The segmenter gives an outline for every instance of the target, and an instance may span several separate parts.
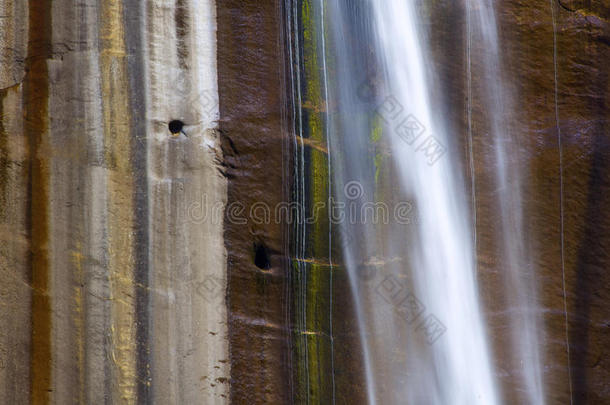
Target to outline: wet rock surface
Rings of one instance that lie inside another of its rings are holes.
[[[522,366],[511,359],[509,319],[511,305],[518,306],[505,282],[507,258],[501,251],[501,236],[496,232],[501,226],[498,210],[500,197],[512,187],[519,187],[523,200],[524,229],[521,238],[531,259],[522,272],[535,275],[527,282],[536,286],[541,320],[540,349],[542,354],[544,389],[547,403],[569,403],[571,394],[575,403],[607,403],[610,399],[608,384],[610,369],[605,348],[608,344],[610,265],[607,251],[610,220],[602,207],[607,204],[610,197],[610,174],[606,163],[610,158],[608,127],[608,99],[610,95],[606,62],[610,56],[608,41],[610,9],[609,4],[578,1],[544,2],[501,1],[495,4],[500,35],[503,74],[497,78],[507,85],[512,99],[514,112],[508,126],[512,144],[518,145],[509,158],[509,167],[521,171],[520,185],[508,183],[507,190],[499,190],[493,169],[497,164],[489,128],[483,118],[489,106],[481,101],[484,70],[481,60],[486,51],[475,41],[471,50],[473,98],[472,104],[473,152],[474,157],[480,290],[486,310],[497,372],[503,398],[509,403],[524,402],[519,389]],[[435,19],[430,30],[435,63],[440,75],[441,86],[452,108],[450,118],[455,125],[457,153],[463,153],[465,178],[469,181],[467,136],[468,132],[467,53],[465,37],[467,33],[464,7],[445,7],[443,2],[435,2],[433,9]]]
[[[294,267],[287,224],[252,220],[251,209],[256,202],[272,207],[291,199],[294,132],[291,128],[283,2],[238,1],[208,2],[179,1],[169,7],[154,0],[142,7],[122,1],[86,2],[0,0],[0,309],[0,403],[121,402],[155,401],[193,403],[202,397],[209,403],[288,403],[299,399],[300,381],[295,375]],[[610,3],[572,0],[541,2],[501,0],[496,5],[505,81],[511,88],[515,108],[511,135],[519,146],[508,165],[520,168],[525,224],[522,237],[531,258],[540,311],[545,394],[548,403],[578,403],[610,403],[610,271],[610,222],[609,117]],[[520,365],[511,359],[508,322],[512,295],[504,280],[506,261],[497,238],[499,193],[491,169],[495,165],[486,122],[477,118],[486,111],[475,79],[472,99],[479,279],[502,395],[507,403],[523,403],[519,387]],[[454,151],[464,163],[464,178],[469,179],[465,20],[463,2],[436,1],[429,3],[431,51],[439,77],[438,88],[452,107],[447,112],[455,130]],[[337,259],[334,282],[334,393],[323,387],[319,394],[326,400],[333,394],[338,402],[363,402],[365,395],[349,282]],[[324,342],[314,362],[322,373],[329,373],[327,328],[304,330],[311,342]],[[329,257],[315,252],[307,259],[327,286]],[[223,221],[206,223],[200,215],[203,205],[221,207]],[[323,163],[324,144],[313,138],[305,145],[306,153]],[[328,289],[309,301],[316,312],[327,303]],[[313,118],[327,107],[313,103],[305,108]],[[168,126],[173,119],[185,123],[173,138]],[[484,68],[472,58],[473,78]],[[485,53],[475,42],[472,56]],[[216,28],[217,43],[208,37]],[[244,210],[229,212],[231,204]],[[321,377],[320,387],[331,386]]]
[[[273,208],[289,197],[290,179],[285,176],[283,164],[286,154],[285,144],[291,135],[282,119],[285,99],[283,53],[283,44],[279,41],[282,25],[280,20],[281,10],[279,2],[264,2],[236,0],[218,3],[218,77],[220,100],[220,132],[224,155],[224,172],[228,180],[228,207],[234,206],[239,211],[229,212],[225,225],[225,247],[227,252],[228,276],[227,293],[231,371],[231,400],[235,403],[290,403],[290,362],[288,306],[287,292],[290,268],[283,224],[256,216],[256,206]],[[257,266],[257,246],[266,246],[268,263],[264,266]]]

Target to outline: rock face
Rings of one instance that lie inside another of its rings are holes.
[[[514,84],[518,107],[515,128],[522,150],[512,164],[521,165],[524,178],[525,215],[528,221],[523,238],[530,244],[539,292],[539,301],[543,312],[544,376],[545,393],[549,403],[567,403],[571,394],[575,403],[604,403],[610,400],[607,381],[610,377],[610,365],[603,353],[608,343],[609,295],[610,278],[606,270],[610,264],[606,248],[610,226],[609,219],[602,208],[610,196],[610,173],[606,167],[610,152],[608,148],[608,70],[603,61],[609,59],[610,5],[575,4],[557,3],[504,2],[498,7],[509,82]],[[564,310],[564,292],[566,300],[567,315]],[[502,324],[501,315],[494,317]],[[566,6],[576,11],[567,11]]]
[[[610,202],[610,171],[608,165],[610,158],[609,118],[610,86],[606,61],[610,59],[610,5],[607,1],[598,3],[569,1],[555,6],[556,62],[557,75],[555,128],[562,140],[563,158],[561,170],[563,181],[559,190],[543,190],[533,193],[531,203],[541,212],[548,212],[549,196],[563,189],[563,210],[565,283],[567,292],[569,359],[571,386],[575,403],[610,403],[610,360],[607,355],[610,325],[610,277],[609,268],[610,217],[605,208]],[[540,152],[533,176],[539,175],[542,185],[552,182],[546,174],[554,160],[540,137],[537,141]],[[544,236],[552,237],[544,226],[537,232],[540,236],[540,258],[546,257],[551,249]],[[548,128],[548,115],[529,110],[527,116],[541,128]],[[557,271],[551,265],[544,277],[546,287],[557,285]],[[542,94],[532,91],[527,97],[537,104],[535,110],[543,110]],[[551,301],[557,300],[557,290],[544,287],[545,297]],[[548,329],[549,338],[559,333],[560,327]],[[549,314],[549,325],[556,325],[557,315]],[[528,54],[536,54],[532,48]],[[547,357],[552,359],[552,350]],[[562,388],[558,383],[557,392]],[[554,391],[551,385],[549,393]]]
[[[610,278],[606,270],[610,265],[607,249],[610,221],[603,208],[610,197],[610,174],[606,163],[610,157],[608,130],[608,100],[610,96],[606,63],[610,56],[610,4],[606,2],[564,1],[537,2],[517,1],[495,2],[504,75],[496,79],[506,82],[513,101],[514,111],[509,133],[513,143],[519,146],[508,160],[508,166],[521,173],[520,191],[523,198],[524,231],[521,237],[531,259],[526,271],[535,275],[529,282],[535,285],[540,311],[544,393],[547,403],[569,403],[571,395],[575,403],[608,403],[610,399],[608,384],[610,369],[604,347],[608,345],[609,294]],[[486,51],[479,43],[472,43],[472,118],[477,220],[478,258],[482,298],[485,304],[502,396],[509,403],[523,403],[519,380],[522,367],[511,360],[508,325],[511,314],[507,310],[513,291],[505,285],[506,258],[500,253],[498,199],[503,192],[494,180],[495,160],[488,126],[482,119],[489,107],[478,97],[483,87],[481,60]],[[468,130],[466,20],[464,3],[430,2],[434,24],[430,28],[430,41],[443,91],[451,108],[450,119],[456,129],[456,142],[462,146],[464,163],[468,161],[467,135]]]
[[[288,145],[289,135],[286,118],[283,114],[286,101],[283,46],[280,40],[282,35],[281,2],[229,0],[218,6],[218,75],[221,120],[219,124],[224,156],[224,172],[228,180],[228,201],[224,236],[228,257],[228,282],[227,297],[229,313],[229,337],[231,352],[231,402],[252,404],[273,403],[290,403],[290,349],[288,345],[290,334],[288,314],[289,262],[287,256],[287,237],[283,223],[276,220],[275,208],[289,198],[290,182],[289,173],[283,166],[284,157],[289,158]]]
[[[226,260],[223,239],[223,215],[227,186],[218,163],[223,158],[217,126],[218,114],[216,67],[216,5],[211,1],[149,2],[142,6],[115,0],[99,2],[36,1],[28,2],[7,0],[0,3],[2,32],[0,111],[2,119],[0,146],[0,271],[2,276],[0,351],[0,396],[5,403],[132,403],[153,400],[162,403],[228,402],[229,359],[225,300]],[[166,127],[172,118],[184,121],[184,134],[174,138]]]
[[[604,3],[554,1],[537,3],[514,1],[494,2],[498,24],[502,72],[496,79],[505,82],[513,104],[507,142],[514,146],[506,162],[509,169],[520,174],[520,184],[509,184],[500,191],[496,176],[498,164],[487,117],[490,107],[480,95],[485,91],[483,59],[488,51],[479,41],[472,44],[471,73],[468,77],[466,2],[427,1],[419,2],[427,30],[431,55],[429,62],[439,80],[431,85],[446,99],[441,107],[452,129],[457,154],[461,154],[466,184],[474,183],[479,281],[501,398],[507,403],[527,403],[523,382],[524,366],[514,359],[512,340],[519,339],[520,331],[511,329],[511,320],[522,307],[514,286],[507,282],[510,261],[503,249],[499,209],[502,196],[519,191],[522,197],[524,228],[519,237],[529,257],[523,269],[517,269],[528,286],[533,285],[539,325],[543,392],[547,403],[605,403],[610,401],[607,381],[610,370],[603,347],[608,344],[609,294],[610,279],[605,271],[610,265],[605,248],[610,224],[602,208],[609,196],[609,174],[605,163],[610,157],[607,132],[609,91],[605,62],[610,51],[608,44],[610,8]],[[317,75],[311,73],[312,58],[305,57],[303,63],[307,82],[303,87],[305,93],[319,86]],[[469,106],[472,114],[474,179],[468,169]],[[307,135],[311,144],[320,123],[313,112],[307,117],[314,122]],[[305,109],[324,112],[325,106],[307,98]],[[321,3],[303,1],[303,26],[307,28],[305,5]],[[314,42],[312,33],[305,33],[305,39]],[[335,368],[346,364],[335,360]],[[473,93],[469,101],[469,81]],[[371,155],[371,166],[378,165]],[[382,166],[389,162],[382,157]]]
[[[340,247],[327,250],[327,223],[308,230],[307,251],[295,255],[293,230],[276,215],[275,207],[292,199],[295,155],[305,156],[307,205],[327,198],[323,121],[327,106],[321,103],[314,60],[296,68],[303,74],[305,139],[301,145],[295,145],[289,55],[296,33],[305,46],[315,46],[313,2],[230,0],[221,2],[188,0],[135,2],[122,1],[0,0],[0,319],[0,403],[287,403],[315,398],[323,402],[365,402],[360,354],[347,277],[340,263]],[[547,1],[504,0],[496,2],[506,84],[511,84],[516,106],[512,135],[521,147],[508,164],[521,169],[526,225],[523,238],[529,248],[543,323],[544,392],[548,403],[610,403],[610,358],[607,354],[610,323],[610,222],[609,117],[610,3],[579,0]],[[519,365],[510,360],[506,306],[510,293],[503,284],[503,259],[498,246],[497,192],[490,169],[494,164],[484,122],[476,117],[487,109],[477,96],[477,80],[471,100],[480,282],[502,394],[507,403],[519,403]],[[468,101],[465,2],[428,1],[430,48],[456,133],[456,143],[467,163]],[[171,119],[184,122],[183,132],[173,136],[167,128]],[[299,19],[297,32],[285,26],[287,16]],[[300,324],[299,311],[310,311],[308,320]],[[484,70],[474,58],[472,73]]]

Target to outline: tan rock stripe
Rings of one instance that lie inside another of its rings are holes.
[[[110,286],[111,312],[112,363],[111,368],[113,388],[113,402],[118,403],[132,404],[136,402],[137,377],[136,369],[135,290],[134,270],[133,211],[133,189],[132,166],[130,160],[130,125],[127,72],[122,11],[122,3],[118,0],[102,1],[101,20],[101,59],[103,118],[106,164],[109,169],[108,176],[108,207],[108,270]]]
[[[151,314],[151,373],[152,381],[151,394],[158,403],[196,403],[219,404],[228,402],[229,369],[225,301],[226,259],[223,243],[223,226],[222,221],[198,220],[189,209],[197,206],[208,213],[212,206],[223,206],[226,201],[226,181],[219,174],[217,162],[222,159],[216,126],[216,72],[215,5],[213,1],[170,1],[149,2],[147,12],[147,111],[149,122],[150,230]],[[186,136],[170,137],[167,124],[172,119],[184,120]]]

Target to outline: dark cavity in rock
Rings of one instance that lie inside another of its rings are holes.
[[[168,127],[170,132],[175,135],[180,133],[182,131],[184,124],[182,121],[178,120],[173,120],[169,122]]]
[[[271,266],[268,252],[265,246],[261,244],[255,244],[254,248],[255,250],[255,257],[254,261],[256,266],[261,269],[266,270],[270,269]]]

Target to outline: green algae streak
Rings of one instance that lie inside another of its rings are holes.
[[[323,148],[304,146],[306,187],[306,218],[316,218],[309,223],[301,225],[306,227],[305,258],[294,258],[293,270],[296,274],[295,293],[295,324],[300,326],[296,330],[294,354],[296,358],[296,402],[301,403],[332,403],[332,353],[330,331],[330,285],[331,267],[329,261],[329,240],[328,201],[330,193],[328,162],[328,157]],[[302,0],[300,14],[303,54],[302,76],[306,85],[301,107],[304,120],[304,137],[309,139],[308,145],[327,145],[325,121],[327,106],[323,93],[320,28],[319,5],[313,1]]]

